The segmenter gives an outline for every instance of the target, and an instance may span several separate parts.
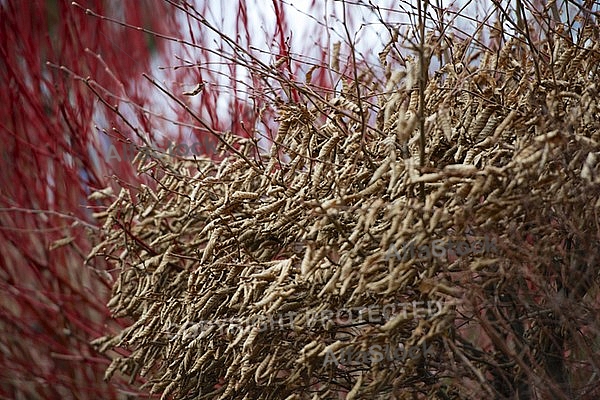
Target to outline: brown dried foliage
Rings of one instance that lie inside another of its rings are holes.
[[[358,90],[351,84],[329,103],[313,95],[312,102],[279,104],[279,128],[269,154],[259,154],[255,141],[223,135],[222,159],[169,160],[139,167],[159,181],[158,189],[123,190],[104,215],[104,237],[89,257],[108,255],[119,269],[110,306],[117,317],[131,317],[135,323],[117,334],[94,341],[102,352],[119,346],[131,350],[129,357],[115,357],[106,377],[116,372],[148,377],[147,387],[166,398],[270,399],[335,398],[344,391],[348,398],[473,398],[485,395],[491,398],[593,398],[599,394],[593,384],[598,370],[598,237],[600,125],[598,95],[600,44],[597,29],[585,29],[576,44],[558,32],[544,40],[556,47],[554,53],[533,52],[526,42],[512,39],[496,52],[484,51],[467,63],[457,51],[470,43],[455,43],[453,57],[430,79],[424,91],[425,164],[419,167],[418,87],[408,60],[405,80],[390,72],[387,88],[376,82]],[[303,315],[328,310],[415,301],[443,301],[442,313],[418,319],[398,315],[383,323],[367,322],[349,327],[337,320],[310,327],[299,317],[294,328],[260,331],[251,325],[257,316],[267,317],[291,311]],[[437,239],[486,237],[497,240],[498,253],[426,260],[389,258],[388,248],[413,241],[416,247]],[[323,364],[328,348],[340,354],[344,348],[366,349],[373,344],[433,345],[433,355],[406,360],[336,366]],[[231,320],[251,328],[245,331],[220,329]],[[422,183],[425,201],[419,196]]]

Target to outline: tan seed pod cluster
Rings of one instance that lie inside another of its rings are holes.
[[[563,257],[567,238],[592,255],[594,249],[583,240],[597,234],[600,124],[597,91],[599,52],[557,39],[556,62],[536,66],[522,53],[528,50],[518,39],[511,39],[495,53],[483,53],[484,69],[471,68],[465,43],[453,45],[458,58],[447,61],[425,92],[425,153],[420,153],[418,65],[410,59],[403,74],[390,72],[378,91],[354,98],[359,82],[346,82],[343,92],[329,103],[318,97],[311,103],[277,103],[279,127],[271,150],[256,154],[229,133],[221,137],[240,153],[223,150],[220,160],[151,160],[139,170],[156,179],[156,184],[121,190],[116,198],[107,189],[92,195],[92,200],[113,200],[97,217],[102,219],[102,235],[86,259],[90,265],[98,255],[113,261],[117,273],[108,306],[116,316],[129,318],[133,323],[118,333],[93,341],[96,347],[114,359],[106,371],[107,379],[118,371],[131,376],[144,375],[147,389],[166,398],[247,399],[331,398],[342,390],[357,398],[464,398],[497,390],[485,380],[507,370],[513,377],[532,362],[531,375],[549,366],[533,357],[506,363],[512,339],[525,355],[533,351],[532,342],[514,339],[513,325],[523,324],[522,330],[550,347],[554,336],[529,327],[546,323],[550,299],[545,304],[527,296],[531,287],[556,288],[557,275],[565,275],[565,286],[581,282],[578,263],[553,266],[550,256]],[[364,351],[383,346],[422,346],[401,361],[385,358],[374,364],[367,359],[344,360],[334,367],[324,361],[349,349]],[[501,317],[504,309],[496,306],[506,293],[528,299],[520,318]],[[575,285],[560,299],[584,301],[595,294]],[[352,118],[363,112],[374,117],[364,128]],[[335,44],[331,64],[338,72],[340,44]],[[379,56],[391,65],[392,46],[387,46]],[[367,69],[360,72],[366,82],[377,82]],[[480,327],[482,342],[469,329],[473,325]],[[125,347],[118,359],[109,351]],[[562,336],[574,348],[581,343]],[[549,273],[535,276],[535,268]],[[536,246],[526,241],[535,236]]]

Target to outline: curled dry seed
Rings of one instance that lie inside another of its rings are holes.
[[[360,107],[356,104],[346,98],[342,97],[337,97],[332,100],[331,100],[329,104],[334,107],[337,107],[338,109],[342,109],[351,111],[356,113],[360,112]]]
[[[247,164],[246,160],[242,159],[230,163],[226,163],[224,159],[225,167],[218,175],[220,177],[227,177],[231,176],[236,172],[247,166]]]
[[[474,175],[478,170],[474,165],[456,164],[453,164],[444,166],[444,173],[450,176],[467,177]]]
[[[326,346],[318,355],[320,357],[325,357],[329,352],[329,354],[334,353],[343,348],[347,346],[347,343],[340,340],[338,340]]]
[[[266,296],[261,300],[259,302],[255,303],[255,307],[259,308],[264,306],[272,302],[279,297],[280,297],[280,292],[278,291],[273,291]]]
[[[282,199],[269,204],[263,206],[255,210],[255,213],[259,215],[268,214],[272,214],[276,212],[284,205],[286,201]]]
[[[251,328],[243,345],[242,346],[243,351],[248,352],[253,343],[260,331],[260,327],[256,326],[256,327]]]
[[[274,355],[270,354],[267,354],[258,366],[255,371],[255,373],[254,378],[256,383],[258,383],[266,376],[271,372],[267,369],[267,367],[269,362]]]
[[[115,358],[111,363],[105,372],[104,376],[104,380],[108,381],[109,380],[110,380],[117,368],[120,366],[121,360],[120,358]]]
[[[178,383],[177,381],[173,381],[165,388],[160,398],[160,400],[167,400],[169,397],[171,393],[175,392],[176,389],[178,385]]]
[[[387,172],[389,168],[390,162],[390,160],[385,160],[377,169],[369,182],[369,185],[373,184],[376,181],[383,176],[383,174]]]
[[[218,227],[220,228],[215,229],[211,234],[210,239],[205,248],[203,249],[201,263],[204,264],[213,254],[214,249],[220,236],[222,232],[222,228]]]
[[[464,160],[463,163],[464,164],[471,164],[472,160],[476,153],[476,150],[472,148],[468,150]]]
[[[198,372],[202,367],[208,359],[209,357],[214,356],[214,354],[213,350],[209,349],[205,349],[205,350],[204,354],[200,357],[196,358],[196,359],[190,370],[190,374],[193,374]]]
[[[341,46],[341,42],[338,41],[333,44],[332,54],[331,59],[331,67],[333,71],[338,72],[340,71],[339,62],[339,58]]]
[[[190,91],[186,91],[182,93],[183,95],[190,96],[194,96],[202,92],[205,86],[204,82],[201,82],[196,85],[194,89]]]
[[[258,193],[249,192],[245,192],[239,191],[240,192],[235,192],[231,197],[232,200],[253,200],[259,197]]]
[[[359,376],[351,390],[348,393],[346,397],[347,400],[354,400],[358,395],[362,386],[364,377],[363,375],[359,375]]]
[[[112,187],[109,186],[105,188],[94,192],[88,196],[88,200],[101,200],[113,196],[114,194]]]
[[[408,107],[408,111],[412,111],[413,113],[417,114],[419,99],[419,93],[417,90],[413,90],[411,93]]]
[[[593,171],[597,165],[598,159],[598,154],[593,152],[589,152],[587,156],[581,171],[581,177],[589,182],[597,181],[597,178],[593,180],[594,176]]]
[[[478,116],[476,120],[475,124],[470,126],[467,134],[469,138],[475,139],[479,135],[480,135],[494,111],[494,107],[486,107]]]
[[[300,358],[299,358],[295,361],[300,364],[306,364],[307,361],[313,356],[317,355],[320,351],[321,347],[322,347],[319,342],[315,341],[311,341],[303,347],[300,351]]]
[[[325,161],[325,158],[330,155],[330,154],[342,137],[336,133],[336,131],[321,149],[319,153],[318,157],[320,161]]]

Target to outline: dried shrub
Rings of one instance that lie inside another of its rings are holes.
[[[597,86],[600,57],[596,11],[580,6],[576,26],[561,23],[536,8],[495,8],[498,24],[478,26],[491,37],[451,38],[444,24],[429,28],[425,1],[418,11],[418,40],[411,44],[409,31],[392,30],[392,40],[380,55],[383,71],[355,62],[352,80],[342,75],[342,89],[331,95],[282,75],[276,66],[257,63],[252,67],[265,86],[277,81],[287,96],[276,97],[271,104],[277,111],[279,126],[268,152],[258,147],[259,128],[251,138],[211,131],[221,141],[217,158],[138,160],[139,170],[157,184],[122,189],[111,206],[96,216],[103,221],[103,236],[88,257],[106,256],[118,269],[109,306],[116,317],[131,317],[133,324],[115,334],[95,339],[98,349],[114,356],[105,376],[118,372],[148,379],[144,387],[167,398],[333,398],[344,392],[347,398],[475,398],[484,394],[493,398],[595,398],[598,347],[597,290],[599,179],[597,163],[599,124]],[[412,302],[442,301],[441,313],[417,319],[399,314],[382,323],[367,321],[349,327],[334,318],[312,327],[301,318],[322,311]],[[389,257],[389,247],[401,248],[412,240],[416,248],[440,239],[472,240],[484,236],[496,241],[498,252],[428,259]],[[403,361],[357,362],[341,366],[325,365],[327,353],[400,343],[407,347],[425,344],[434,350]],[[259,330],[255,320],[292,311],[299,316],[292,328]],[[406,58],[396,47],[412,45],[417,58]],[[429,78],[427,65],[437,56],[440,68]],[[251,328],[240,331],[233,328],[237,323]],[[501,27],[511,23],[515,35]],[[117,357],[113,349],[129,350]],[[485,39],[495,51],[482,47]]]

